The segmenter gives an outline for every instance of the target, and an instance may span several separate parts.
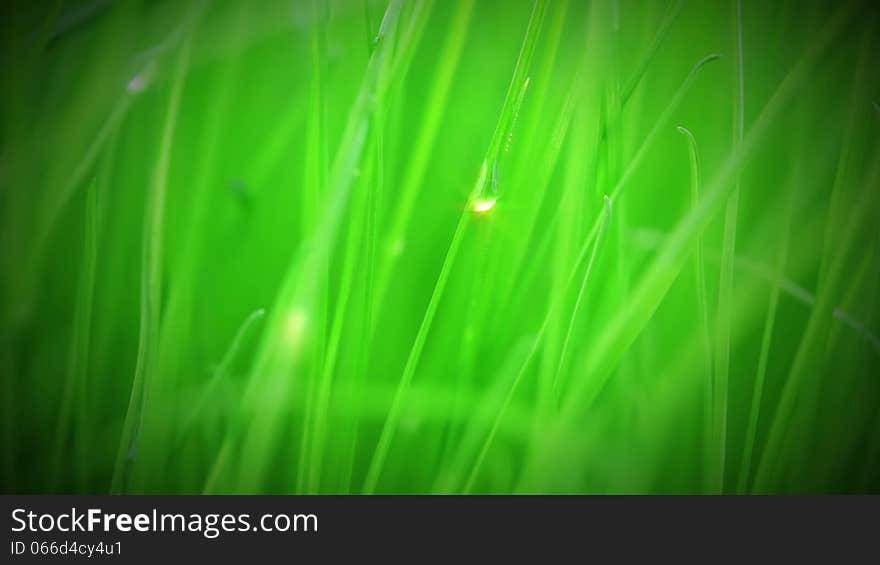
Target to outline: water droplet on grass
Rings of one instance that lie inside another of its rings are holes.
[[[478,199],[474,202],[473,206],[473,210],[475,213],[482,214],[486,213],[492,209],[497,203],[497,198],[488,198],[486,199]]]

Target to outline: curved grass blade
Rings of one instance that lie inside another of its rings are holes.
[[[715,214],[719,210],[734,187],[731,181],[747,159],[767,134],[770,126],[808,76],[817,58],[840,33],[852,16],[852,7],[841,7],[827,23],[798,62],[789,72],[760,113],[737,151],[728,156],[720,170],[708,185],[698,208],[692,211],[678,226],[633,293],[628,308],[615,317],[591,348],[588,365],[584,373],[589,377],[574,383],[569,402],[564,405],[554,428],[548,431],[547,441],[527,472],[548,464],[566,431],[575,429],[577,418],[584,408],[590,406],[604,387],[617,362],[643,329],[679,273],[693,239],[701,233]]]
[[[553,382],[553,392],[558,404],[560,398],[561,376],[566,368],[568,359],[568,352],[577,315],[580,309],[595,261],[602,247],[605,236],[612,219],[612,206],[610,198],[605,194],[604,199],[604,213],[602,225],[590,256],[571,314],[563,340]]]
[[[704,432],[706,436],[703,441],[706,447],[706,458],[709,459],[711,441],[713,397],[712,384],[712,353],[709,323],[709,314],[703,255],[703,239],[700,235],[696,241],[694,253],[694,274],[697,296],[697,306],[699,311],[704,363],[703,371],[706,378],[704,385],[706,391]],[[688,129],[679,125],[676,129],[688,139],[689,157],[691,172],[691,210],[695,210],[699,203],[701,182],[697,143],[694,134]],[[707,470],[711,468],[711,462],[707,460],[704,465]]]
[[[536,41],[539,34],[546,8],[546,0],[536,0],[533,9],[498,123],[470,197],[466,212],[461,215],[436,282],[423,319],[410,352],[388,414],[379,436],[364,482],[363,493],[368,494],[375,492],[399,420],[403,402],[417,367],[425,342],[467,227],[471,211],[485,189],[489,165],[496,159],[514,111],[516,93],[523,88]]]
[[[552,303],[537,334],[504,399],[495,416],[491,427],[479,450],[474,463],[463,486],[463,492],[467,493],[471,491],[482,467],[487,453],[493,442],[515,394],[530,364],[540,347],[548,327],[557,311],[564,301],[558,296]],[[604,199],[603,216],[603,224],[583,276],[576,303],[573,309],[558,364],[559,369],[563,366],[567,353],[567,347],[575,319],[592,271],[593,266],[610,223],[612,207],[610,199],[606,195]],[[554,393],[558,393],[558,387],[554,386]],[[557,368],[557,379],[559,373]]]
[[[162,248],[165,200],[168,182],[168,172],[173,136],[178,115],[184,80],[189,61],[191,43],[188,39],[184,44],[178,57],[165,118],[155,175],[148,198],[142,254],[142,270],[140,312],[140,322],[137,359],[130,397],[116,458],[110,491],[117,494],[124,490],[128,467],[135,457],[138,436],[149,395],[149,377],[154,367],[159,337],[159,323],[163,253]]]

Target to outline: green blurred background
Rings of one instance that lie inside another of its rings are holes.
[[[702,493],[875,492],[880,490],[880,319],[880,143],[878,16],[868,2],[369,0],[161,1],[61,0],[3,3],[0,127],[0,347],[2,458],[0,485],[5,492],[317,493]]]

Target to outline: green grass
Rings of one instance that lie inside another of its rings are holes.
[[[361,0],[130,2],[68,1],[47,12],[23,2],[4,8],[0,100],[0,336],[3,492],[324,493],[725,493],[877,492],[880,488],[880,320],[877,297],[880,251],[880,77],[871,72],[880,20],[868,3],[652,2]]]

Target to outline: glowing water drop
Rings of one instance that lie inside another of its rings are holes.
[[[486,213],[494,207],[497,201],[497,198],[490,198],[486,199],[479,199],[474,202],[473,207],[473,211],[480,214]]]

